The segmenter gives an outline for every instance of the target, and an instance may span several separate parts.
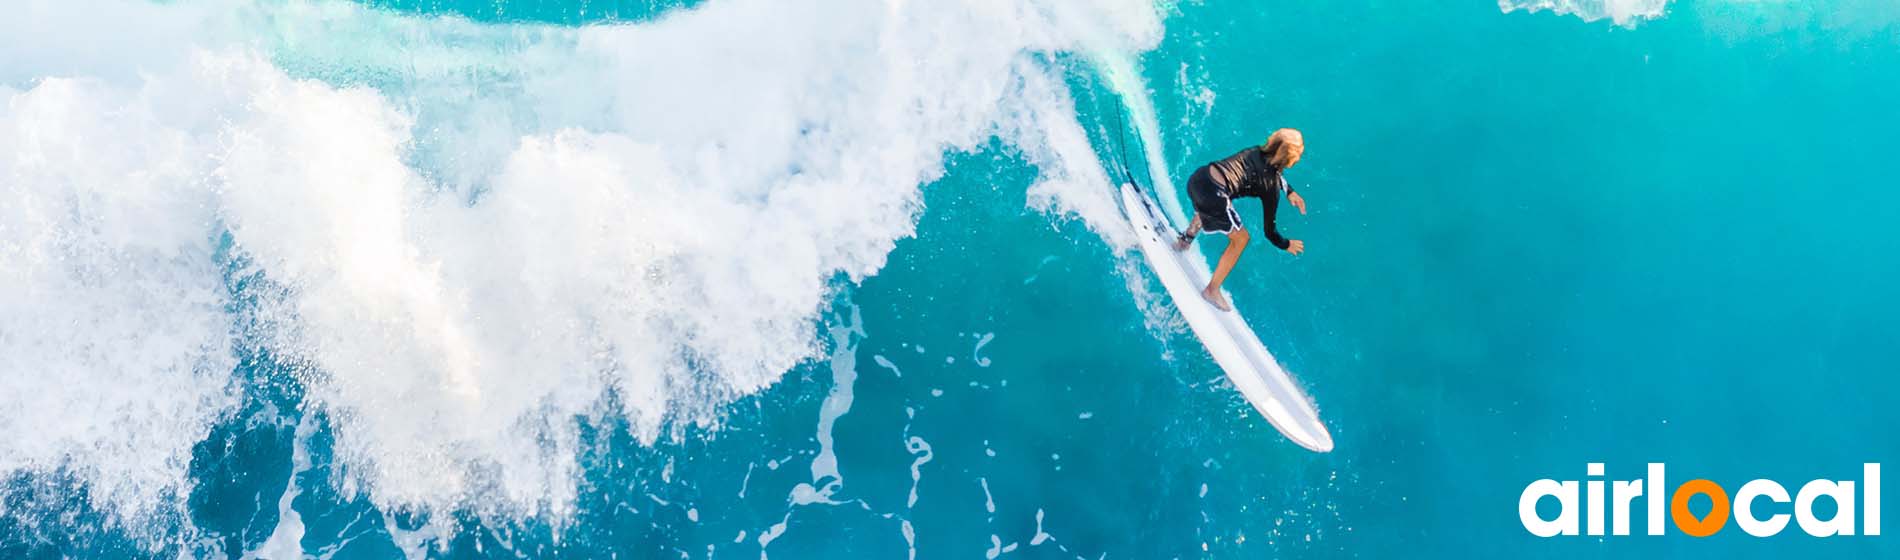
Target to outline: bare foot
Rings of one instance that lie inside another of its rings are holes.
[[[1228,302],[1225,296],[1218,290],[1211,287],[1203,290],[1202,295],[1207,301],[1222,311],[1232,311],[1232,307]]]

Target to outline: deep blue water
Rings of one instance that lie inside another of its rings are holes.
[[[1715,537],[1531,537],[1515,517],[1518,494],[1533,479],[1583,480],[1586,462],[1607,462],[1610,479],[1642,478],[1644,462],[1668,462],[1672,483],[1708,477],[1733,490],[1749,480],[1857,479],[1862,463],[1900,460],[1897,363],[1900,358],[1900,191],[1891,171],[1900,119],[1900,14],[1875,2],[1675,2],[1663,16],[1626,26],[1549,13],[1506,12],[1475,2],[1191,2],[1167,7],[1160,44],[1136,56],[1174,182],[1195,168],[1289,125],[1305,130],[1309,150],[1289,177],[1309,201],[1310,215],[1281,214],[1281,230],[1308,243],[1301,257],[1250,248],[1228,285],[1252,326],[1313,397],[1338,446],[1332,454],[1311,454],[1286,441],[1238,396],[1185,328],[1149,321],[1119,267],[1131,262],[1077,217],[1025,205],[1039,169],[1021,150],[993,141],[950,152],[922,192],[914,236],[898,239],[881,269],[860,281],[836,274],[815,323],[819,351],[766,388],[719,405],[717,426],[678,425],[646,444],[617,416],[579,417],[578,490],[571,513],[517,516],[464,508],[448,533],[420,532],[432,514],[389,507],[352,483],[333,451],[337,434],[292,359],[238,335],[233,405],[194,446],[176,514],[117,521],[92,499],[78,471],[10,470],[0,557],[241,555],[269,541],[290,481],[305,554],[334,558],[437,557],[904,557],[1166,558],[1171,557],[1894,557],[1892,536],[1815,539],[1795,529],[1761,540],[1731,527]],[[456,15],[479,26],[646,24],[705,6],[674,3],[373,2],[397,21]],[[1056,61],[1080,123],[1108,166],[1122,99],[1082,57]],[[251,276],[235,243],[217,261],[238,318],[272,271]],[[266,52],[293,74],[344,83],[352,67],[306,63],[309,55]],[[825,417],[838,476],[814,481]],[[831,483],[835,504],[799,503],[799,486]],[[373,75],[360,82],[393,98],[411,94]],[[841,395],[852,399],[842,416],[824,412]]]

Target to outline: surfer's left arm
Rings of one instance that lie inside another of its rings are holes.
[[[1306,204],[1302,196],[1293,190],[1289,183],[1285,190],[1287,199],[1302,215],[1306,214]]]
[[[1179,234],[1173,246],[1175,250],[1180,251],[1187,248],[1202,229],[1201,217],[1197,214],[1192,219],[1187,229]]]

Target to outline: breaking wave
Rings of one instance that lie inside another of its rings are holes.
[[[564,27],[407,16],[340,2],[220,2],[175,6],[111,0],[28,1],[0,32],[0,182],[0,389],[0,474],[68,477],[90,490],[95,505],[122,518],[150,517],[179,506],[194,445],[243,400],[234,370],[248,347],[285,366],[309,410],[320,411],[332,426],[345,482],[384,508],[563,517],[574,508],[580,419],[622,416],[645,442],[686,425],[718,423],[720,406],[773,384],[787,369],[822,352],[816,319],[840,285],[875,274],[922,213],[920,190],[944,173],[944,154],[1000,143],[1041,169],[1025,200],[1052,212],[1075,214],[1114,243],[1122,235],[1101,167],[1064,82],[1078,54],[1147,50],[1159,40],[1161,14],[1144,0],[1048,0],[1018,3],[966,2],[719,0],[636,24]]]

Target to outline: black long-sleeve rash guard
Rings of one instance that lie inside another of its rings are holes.
[[[1230,198],[1259,198],[1263,205],[1262,230],[1271,244],[1284,251],[1290,243],[1277,231],[1276,216],[1281,195],[1289,196],[1295,192],[1286,181],[1280,168],[1272,164],[1264,149],[1254,146],[1221,160],[1214,162],[1210,166],[1215,184],[1227,190]]]

